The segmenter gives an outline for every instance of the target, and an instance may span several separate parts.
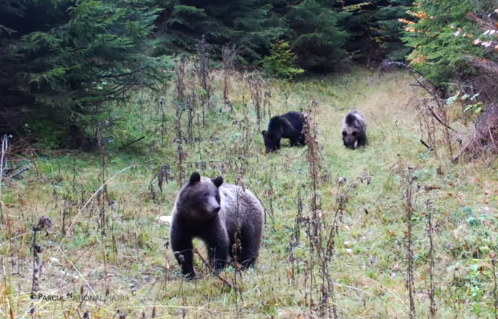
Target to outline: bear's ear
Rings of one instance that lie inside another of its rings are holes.
[[[263,130],[262,133],[263,137],[265,135],[266,131],[267,130]]]
[[[193,172],[191,176],[189,181],[190,185],[192,185],[200,181],[201,179],[201,177],[199,173],[197,172]]]
[[[212,179],[212,181],[215,185],[215,186],[219,188],[223,183],[223,177],[221,176],[219,176],[214,179]]]

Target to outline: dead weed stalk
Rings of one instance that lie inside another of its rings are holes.
[[[39,288],[39,281],[43,265],[41,259],[39,255],[42,251],[41,246],[37,242],[37,233],[41,231],[47,231],[52,225],[51,219],[45,216],[39,217],[39,219],[37,224],[33,226],[33,241],[32,245],[33,257],[33,274],[32,279],[31,300],[35,300],[38,296],[37,295]],[[36,311],[34,303],[32,303],[29,312],[34,319]]]
[[[399,157],[398,168],[399,166],[399,174],[401,178],[401,186],[403,190],[403,202],[406,215],[407,231],[406,229],[405,236],[406,242],[405,242],[407,262],[408,264],[406,283],[409,295],[410,308],[409,317],[412,319],[416,318],[416,312],[414,298],[415,300],[414,270],[413,236],[413,224],[412,220],[415,209],[414,188],[414,183],[418,178],[412,174],[412,168],[408,167],[405,171],[401,157]]]
[[[257,127],[258,125],[257,131],[259,132],[261,129],[262,110],[263,98],[263,80],[258,73],[253,73],[245,77],[251,93],[251,97],[256,113]]]
[[[437,309],[435,299],[434,276],[434,269],[435,265],[434,256],[434,242],[433,244],[434,231],[432,215],[432,202],[429,200],[426,201],[427,211],[427,231],[429,239],[429,288],[428,294],[430,301],[430,312],[432,317],[435,317]]]
[[[231,46],[227,44],[222,47],[222,51],[223,73],[223,98],[225,105],[233,111],[233,107],[229,97],[229,90],[230,92],[229,81],[231,76],[234,68],[234,60],[236,56],[237,51],[235,45]]]
[[[209,65],[210,57],[208,50],[208,45],[203,34],[201,40],[196,44],[197,54],[195,65],[195,72],[198,78],[201,85],[202,91],[200,95],[203,107],[203,109],[212,109],[213,107],[211,100],[211,96],[212,88],[210,82],[209,73],[210,75],[210,69]]]
[[[335,243],[334,239],[337,233],[337,227],[339,212],[338,210],[334,219],[333,225],[327,225],[327,221],[326,214],[323,212],[320,194],[320,182],[324,176],[324,171],[321,165],[323,161],[320,152],[320,147],[318,141],[318,126],[314,119],[318,103],[314,99],[310,104],[308,110],[308,120],[305,126],[304,132],[307,144],[307,160],[309,164],[310,187],[311,185],[310,210],[311,216],[306,218],[307,224],[306,231],[308,243],[310,250],[310,256],[309,263],[306,264],[309,269],[310,280],[309,305],[313,305],[313,295],[317,294],[320,300],[318,308],[321,316],[328,317],[338,318],[337,306],[335,301],[334,284],[329,272],[330,267],[335,249]],[[318,278],[314,278],[316,270],[318,273]],[[319,285],[318,290],[315,284]]]

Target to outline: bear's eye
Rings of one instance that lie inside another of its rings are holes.
[[[342,135],[345,136],[347,135],[346,131],[342,131]]]
[[[356,136],[357,134],[356,130],[355,132],[354,130],[352,133],[353,136]]]

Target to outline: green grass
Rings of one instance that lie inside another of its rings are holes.
[[[180,171],[175,136],[175,88],[173,83],[164,85],[165,123],[155,97],[139,91],[132,103],[115,107],[109,115],[110,126],[105,128],[104,136],[113,136],[113,142],[106,145],[104,178],[100,154],[43,151],[37,156],[8,155],[9,163],[32,163],[33,169],[23,174],[22,178],[3,181],[1,199],[3,203],[0,242],[1,261],[4,268],[0,285],[0,316],[27,317],[32,274],[31,229],[41,215],[49,216],[54,223],[47,235],[40,233],[38,238],[45,267],[41,276],[39,293],[47,295],[83,294],[118,297],[108,301],[36,301],[38,318],[82,317],[87,310],[91,318],[112,318],[118,309],[131,318],[143,317],[172,318],[184,316],[188,318],[319,318],[320,286],[316,254],[312,254],[304,223],[301,227],[300,244],[293,248],[294,265],[289,259],[299,200],[303,201],[303,215],[309,218],[312,192],[306,148],[283,147],[278,153],[265,155],[261,133],[270,118],[266,111],[259,128],[249,90],[241,74],[230,77],[230,98],[236,112],[232,113],[222,104],[222,75],[214,71],[212,79],[214,109],[205,113],[205,127],[199,105],[194,124],[194,142],[185,144],[182,169],[187,179],[194,170],[211,177],[223,174],[226,182],[237,183],[237,176],[260,197],[267,212],[263,247],[256,267],[235,277],[233,269],[227,269],[221,276],[241,287],[241,293],[230,292],[220,280],[210,275],[196,257],[196,269],[203,279],[193,282],[183,282],[170,248],[165,246],[169,239],[169,228],[156,220],[157,216],[170,215],[175,197],[180,187],[177,182]],[[426,200],[431,199],[434,223],[437,227],[434,236],[437,318],[493,318],[493,286],[491,254],[496,253],[496,206],[498,195],[497,164],[485,158],[473,163],[452,164],[442,142],[438,146],[438,155],[429,152],[419,141],[422,135],[413,99],[424,96],[410,86],[411,78],[402,71],[380,75],[359,68],[349,74],[288,83],[271,80],[262,83],[263,91],[272,91],[269,103],[272,115],[307,108],[313,98],[318,104],[314,118],[318,126],[318,141],[321,156],[318,193],[321,221],[327,231],[331,227],[337,207],[336,197],[347,195],[349,200],[338,226],[334,254],[326,271],[334,282],[336,307],[340,318],[407,318],[409,309],[408,291],[406,285],[407,264],[405,243],[407,226],[402,173],[418,176],[414,188],[413,242],[417,318],[429,318],[429,253]],[[361,110],[368,121],[368,145],[365,149],[352,151],[343,147],[340,133],[342,118],[352,107]],[[170,164],[171,178],[160,193],[155,175],[163,164]],[[104,235],[97,222],[103,206],[107,217]],[[107,181],[109,203],[96,193]],[[373,177],[369,186],[357,179],[365,170]],[[187,112],[182,112],[182,135],[187,136]],[[142,136],[146,138],[122,150],[118,147]],[[348,183],[342,188],[337,182],[338,177],[348,177]],[[65,224],[66,236],[62,236],[63,212],[68,213]],[[200,241],[195,244],[206,255]],[[208,161],[205,165],[186,163]],[[193,82],[188,78],[188,92]]]

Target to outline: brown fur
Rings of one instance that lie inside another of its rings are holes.
[[[345,116],[343,120],[342,133],[343,142],[345,146],[351,149],[354,149],[356,143],[356,147],[360,147],[365,146],[367,141],[366,130],[366,123],[364,118],[362,114],[358,111],[355,110],[350,112]]]
[[[245,268],[253,266],[258,258],[263,229],[263,209],[261,204],[251,192],[235,185],[223,183],[221,175],[214,179],[200,177],[199,173],[195,172],[191,175],[189,182],[184,185],[177,197],[172,214],[171,243],[175,257],[181,266],[183,275],[188,279],[196,278],[193,266],[193,249],[192,240],[196,237],[204,241],[208,249],[210,263],[216,271],[221,270],[226,264],[228,256],[236,257],[238,262]],[[233,248],[238,228],[240,231],[240,249],[234,253]]]

